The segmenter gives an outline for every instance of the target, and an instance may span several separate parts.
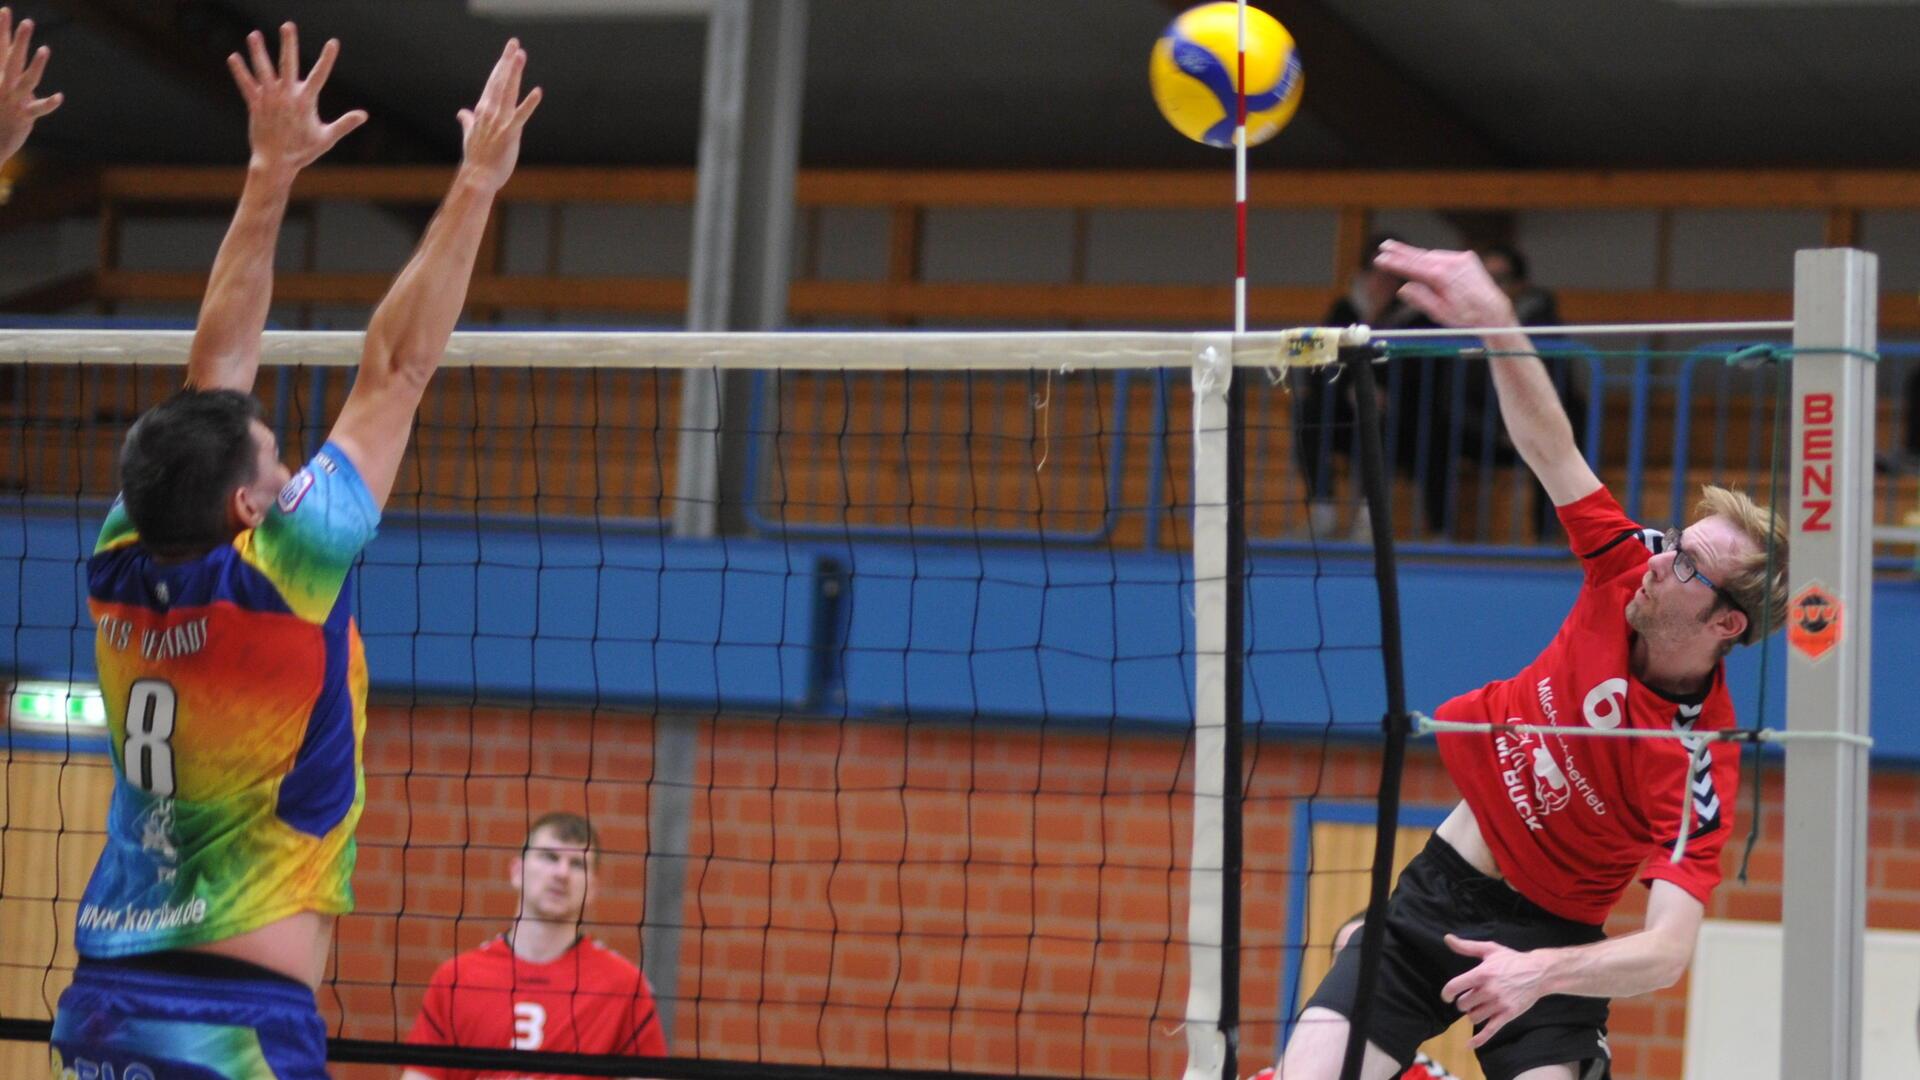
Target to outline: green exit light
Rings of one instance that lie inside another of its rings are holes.
[[[105,729],[106,713],[102,696],[98,686],[57,682],[28,681],[14,684],[9,693],[8,721],[14,728],[56,731]]]

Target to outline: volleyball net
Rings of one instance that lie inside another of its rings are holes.
[[[1413,625],[1397,658],[1394,535],[1433,547],[1407,523],[1426,493],[1398,464],[1399,371],[1421,379],[1420,341],[1327,331],[1316,334],[459,334],[428,396],[394,498],[353,582],[372,683],[354,913],[341,919],[321,1000],[343,1076],[378,1076],[403,1064],[603,1075],[1244,1075],[1274,1059],[1344,917],[1367,905],[1390,836],[1402,862],[1453,795],[1415,727],[1433,673],[1457,646]],[[0,1034],[40,1040],[71,970],[74,910],[101,841],[110,778],[83,577],[127,424],[179,384],[185,333],[0,332],[7,513],[0,555],[1,672],[10,684],[0,848]],[[408,1043],[428,983],[444,961],[509,929],[521,900],[508,877],[532,821],[553,810],[586,816],[598,837],[585,932],[645,968],[670,1043],[663,1061]],[[357,334],[270,334],[258,392],[290,457],[317,449],[350,383]],[[1872,417],[1871,322],[1823,325],[1801,317],[1793,377],[1822,364],[1848,381],[1832,416]],[[1829,557],[1796,535],[1794,569],[1834,591],[1851,621],[1821,670],[1864,664],[1867,608],[1858,562],[1867,535],[1850,524]],[[1829,786],[1786,795],[1834,837],[1861,827],[1845,783],[1864,789],[1865,749],[1835,740],[1795,748]],[[1496,481],[1448,498],[1530,522],[1524,486],[1495,439],[1480,446]],[[1798,900],[1787,889],[1837,940],[1858,932],[1857,896]],[[1348,448],[1318,462],[1356,471],[1310,488],[1298,455],[1307,439]],[[1675,371],[1667,356],[1592,344],[1585,360]],[[1352,415],[1309,412],[1305,380],[1355,405]],[[1844,713],[1823,714],[1865,735],[1863,675]],[[1834,495],[1833,522],[1858,522],[1866,499]],[[1829,845],[1825,882],[1848,881],[1845,845]],[[1710,391],[1734,409],[1764,408],[1725,380]],[[1702,371],[1754,343],[1701,346]],[[1870,421],[1841,419],[1832,438],[1871,438]],[[1619,395],[1593,382],[1603,425]],[[1837,465],[1836,492],[1872,484]]]

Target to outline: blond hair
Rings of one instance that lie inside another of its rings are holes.
[[[1782,625],[1786,616],[1788,593],[1788,529],[1786,520],[1750,498],[1744,492],[1714,485],[1704,485],[1695,510],[1695,521],[1712,516],[1723,517],[1741,529],[1756,549],[1738,554],[1718,584],[1737,601],[1748,617],[1748,625],[1738,642],[1746,645],[1758,640],[1763,628],[1770,631]]]

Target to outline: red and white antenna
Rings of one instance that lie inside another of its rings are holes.
[[[1235,153],[1236,203],[1236,264],[1234,330],[1238,334],[1247,332],[1247,240],[1248,222],[1247,199],[1247,95],[1246,82],[1247,0],[1238,0],[1237,53],[1236,83],[1237,113],[1234,143]]]

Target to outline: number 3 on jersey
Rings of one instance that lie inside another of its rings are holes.
[[[542,1048],[544,1040],[544,1031],[547,1015],[543,1006],[534,1002],[515,1002],[513,1008],[515,1020],[515,1036],[512,1045],[514,1049],[535,1050]]]
[[[163,679],[140,679],[131,684],[125,719],[125,738],[122,748],[123,769],[129,782],[140,789],[160,797],[173,797],[175,790],[175,774],[170,739],[174,731],[177,698],[174,688]]]

